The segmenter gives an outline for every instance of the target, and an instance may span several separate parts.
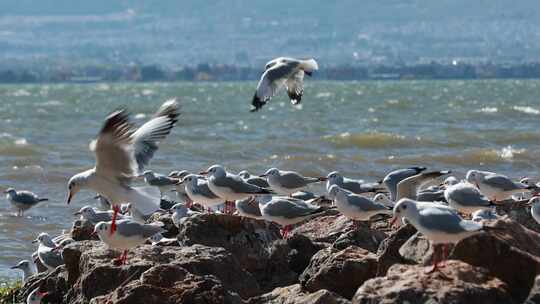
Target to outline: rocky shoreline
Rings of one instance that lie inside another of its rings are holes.
[[[114,265],[113,260],[119,253],[109,250],[106,245],[91,236],[92,227],[86,222],[77,219],[70,234],[76,241],[62,250],[65,264],[48,273],[41,273],[31,278],[15,295],[21,303],[31,291],[38,287],[50,293],[42,302],[79,304],[94,303],[161,303],[206,303],[256,304],[269,303],[283,304],[406,303],[540,303],[540,238],[540,226],[528,216],[526,208],[517,207],[499,211],[508,215],[501,219],[484,223],[491,228],[485,233],[466,239],[455,246],[442,272],[427,273],[433,250],[429,242],[408,225],[393,231],[387,218],[359,227],[332,208],[296,226],[287,240],[282,239],[277,225],[260,220],[220,214],[198,214],[185,219],[179,230],[173,225],[169,214],[155,216],[154,220],[162,221],[168,231],[163,236],[178,239],[153,245],[147,244],[130,251],[128,263],[122,266]]]

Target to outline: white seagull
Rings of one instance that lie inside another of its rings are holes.
[[[396,201],[397,191],[397,187],[398,183],[407,178],[419,174],[427,169],[424,167],[409,167],[411,168],[399,169],[392,171],[385,176],[381,183],[385,185],[390,193],[390,201]]]
[[[326,177],[306,177],[294,171],[286,171],[280,170],[276,168],[272,168],[267,170],[264,174],[259,177],[266,177],[272,190],[273,190],[280,194],[287,195],[291,195],[291,194],[301,190],[310,184],[328,180]]]
[[[143,168],[147,165],[158,148],[158,143],[166,138],[177,121],[178,114],[178,105],[175,99],[167,101],[163,104],[153,118],[137,129],[129,121],[129,116],[126,110],[118,110],[108,116],[96,140],[90,145],[96,156],[96,167],[74,175],[68,182],[68,191],[67,204],[71,201],[74,195],[82,188],[88,188],[108,198],[112,204],[115,216],[119,211],[121,204],[130,202],[140,211],[145,214],[150,214],[159,209],[161,196],[157,188],[151,187],[133,187],[129,184],[138,177]],[[111,232],[115,232],[116,226],[115,221],[117,217],[113,216]]]
[[[63,258],[60,253],[56,251],[57,245],[53,241],[49,234],[45,233],[41,233],[32,243],[40,243],[37,251],[39,259],[44,266],[50,271],[54,270],[57,267],[64,264]]]
[[[449,206],[463,213],[467,214],[471,214],[478,210],[483,209],[490,209],[496,205],[480,192],[476,187],[471,184],[467,182],[463,182],[456,184],[449,187],[444,191],[444,195]]]
[[[260,109],[274,96],[283,88],[287,87],[287,92],[292,104],[295,105],[300,103],[303,95],[304,89],[303,80],[304,82],[304,74],[311,76],[314,71],[318,70],[318,63],[313,59],[297,59],[285,57],[279,57],[267,63],[265,69],[257,86],[256,91],[252,100],[253,112]]]
[[[208,185],[208,181],[204,177],[200,175],[189,174],[179,181],[178,186],[185,186],[185,191],[190,200],[201,205],[209,210],[220,205],[224,203],[224,199],[221,198],[211,191]]]
[[[382,204],[380,204],[364,196],[359,195],[335,185],[331,185],[329,193],[329,197],[332,198],[339,212],[346,216],[346,217],[355,221],[355,226],[357,221],[369,221],[374,216],[380,214],[392,215],[392,209]]]
[[[45,201],[49,200],[46,198],[41,198],[33,192],[27,191],[17,191],[13,188],[9,188],[4,191],[8,200],[12,205],[12,206],[16,208],[18,212],[17,215],[19,216],[23,216],[25,211],[31,208],[39,203]]]
[[[538,188],[534,185],[529,186],[524,184],[514,182],[509,178],[507,176],[491,172],[475,170],[469,170],[466,175],[466,180],[472,184],[476,185],[477,188],[493,202],[502,201],[511,198],[515,194],[526,192],[528,192],[532,189]]]

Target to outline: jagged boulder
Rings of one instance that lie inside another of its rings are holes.
[[[323,289],[313,293],[309,293],[303,290],[300,284],[296,284],[294,285],[278,288],[277,288],[270,292],[257,297],[251,298],[247,304],[350,304],[350,301],[330,291]]]
[[[411,263],[415,263],[423,265],[429,265],[432,261],[433,254],[434,252],[433,247],[430,241],[426,239],[423,235],[417,232],[402,245],[399,250],[400,255],[406,260]]]
[[[377,276],[384,276],[390,267],[395,264],[413,264],[410,262],[403,258],[399,251],[402,246],[416,233],[416,229],[411,225],[404,225],[397,230],[391,233],[389,237],[382,241],[377,251],[378,267],[377,272]]]
[[[528,229],[516,222],[509,219],[504,219],[493,222],[487,224],[486,232],[466,239],[458,243],[455,247],[450,256],[451,259],[457,259],[473,265],[482,267],[488,270],[490,275],[495,276],[503,281],[508,285],[513,296],[519,302],[523,302],[527,297],[535,281],[536,276],[540,273],[540,234]]]
[[[329,247],[318,252],[312,259],[310,264],[300,277],[300,281],[303,287],[307,290],[313,292],[323,289],[329,290],[349,299],[353,296],[357,289],[368,279],[375,277],[377,269],[377,260],[376,255],[366,250],[356,246],[350,246],[345,249],[339,250]]]
[[[489,275],[487,270],[457,261],[448,261],[443,272],[436,272],[429,274],[425,271],[430,268],[418,265],[395,265],[390,268],[386,276],[369,280],[360,287],[354,296],[352,303],[356,304],[387,303],[478,303],[490,304],[503,303],[516,303],[509,291],[509,287],[499,279]]]

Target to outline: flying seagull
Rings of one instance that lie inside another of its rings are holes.
[[[88,188],[110,199],[114,212],[111,227],[111,234],[116,230],[116,215],[120,210],[120,204],[130,202],[140,211],[145,214],[149,214],[159,209],[161,195],[158,189],[154,187],[131,187],[131,182],[139,177],[142,170],[149,162],[158,148],[158,143],[166,138],[176,123],[179,115],[177,102],[173,99],[165,102],[156,113],[154,117],[137,129],[129,122],[129,115],[125,109],[117,110],[108,116],[96,140],[89,144],[96,156],[96,167],[74,175],[68,182],[68,192],[67,203],[69,204],[75,194],[82,188]]]
[[[274,96],[284,87],[286,87],[288,95],[293,105],[300,104],[304,89],[303,84],[304,74],[311,76],[314,71],[318,70],[318,63],[313,59],[297,59],[285,57],[279,57],[271,61],[266,64],[264,73],[262,75],[253,98],[252,103],[253,108],[250,112],[258,111]]]

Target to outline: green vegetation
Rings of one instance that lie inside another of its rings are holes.
[[[19,290],[22,286],[22,282],[20,281],[14,281],[10,282],[1,282],[0,285],[0,304],[7,304],[20,303],[16,301]]]

